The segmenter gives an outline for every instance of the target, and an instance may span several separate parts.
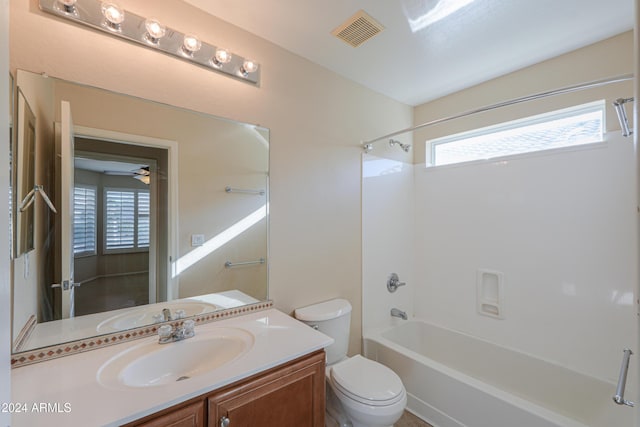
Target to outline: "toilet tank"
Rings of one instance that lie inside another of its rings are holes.
[[[327,356],[327,364],[330,365],[345,358],[347,354],[349,341],[351,305],[346,299],[334,299],[294,310],[294,317],[334,339],[334,343],[329,346],[325,349]]]

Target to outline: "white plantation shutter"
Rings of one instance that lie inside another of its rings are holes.
[[[137,195],[138,197],[138,202],[137,206],[138,210],[137,217],[137,247],[149,247],[150,239],[150,195],[149,191],[138,191]]]
[[[150,208],[149,191],[132,189],[106,189],[105,194],[105,247],[106,251],[129,249],[144,248],[149,246],[149,228]]]
[[[105,246],[107,250],[133,248],[135,243],[134,237],[135,225],[135,191],[106,190],[105,219]]]
[[[74,255],[95,254],[96,252],[96,188],[89,186],[75,186],[74,191],[73,233],[73,249]]]

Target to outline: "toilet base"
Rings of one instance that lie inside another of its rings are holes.
[[[325,427],[393,427],[393,425],[402,415],[406,406],[406,393],[403,400],[393,405],[395,409],[393,410],[389,407],[385,407],[373,408],[372,412],[368,414],[359,413],[359,410],[355,408],[345,408],[341,400],[336,393],[341,393],[333,389],[330,379],[327,379],[326,390],[326,402]],[[356,406],[361,404],[353,402]],[[357,419],[360,417],[364,419]],[[350,403],[346,400],[347,404]]]
[[[325,427],[353,427],[352,423],[348,419],[340,402],[327,380],[326,387],[326,396]]]

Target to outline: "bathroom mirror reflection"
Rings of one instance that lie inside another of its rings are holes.
[[[13,351],[23,351],[165,321],[162,309],[169,308],[174,319],[261,301],[267,299],[267,224],[269,133],[267,129],[19,70],[14,83],[33,112],[34,121],[31,145],[17,137],[12,152],[33,152],[33,208],[32,247],[16,253],[12,260],[13,321]],[[19,177],[12,187],[12,218],[19,217],[22,189]],[[23,176],[28,165],[18,161],[12,172],[14,177]],[[20,232],[14,230],[14,247],[23,248]]]

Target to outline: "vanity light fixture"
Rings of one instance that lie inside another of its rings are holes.
[[[157,45],[160,39],[165,36],[166,32],[166,26],[161,23],[161,22],[154,18],[148,18],[145,22],[146,35],[145,36],[146,41],[153,45]]]
[[[240,70],[241,75],[246,78],[247,77],[251,74],[256,72],[258,69],[258,64],[254,61],[249,59],[245,59],[242,66],[241,66],[239,72]]]
[[[221,48],[217,48],[214,56],[211,61],[216,67],[219,67],[227,63],[232,60],[232,55],[227,49]]]
[[[182,53],[190,57],[191,57],[202,48],[202,43],[197,36],[192,34],[188,34],[183,37]]]
[[[109,2],[102,2],[101,11],[105,19],[104,22],[105,27],[113,31],[121,31],[121,24],[124,22],[125,16],[124,10],[120,8],[117,4]]]
[[[120,38],[160,51],[174,57],[252,84],[259,85],[261,68],[258,63],[234,53],[227,49],[204,42],[192,34],[177,31],[166,26],[158,19],[140,16],[121,8],[115,1],[89,0],[39,0],[40,9],[55,16],[82,24]]]

